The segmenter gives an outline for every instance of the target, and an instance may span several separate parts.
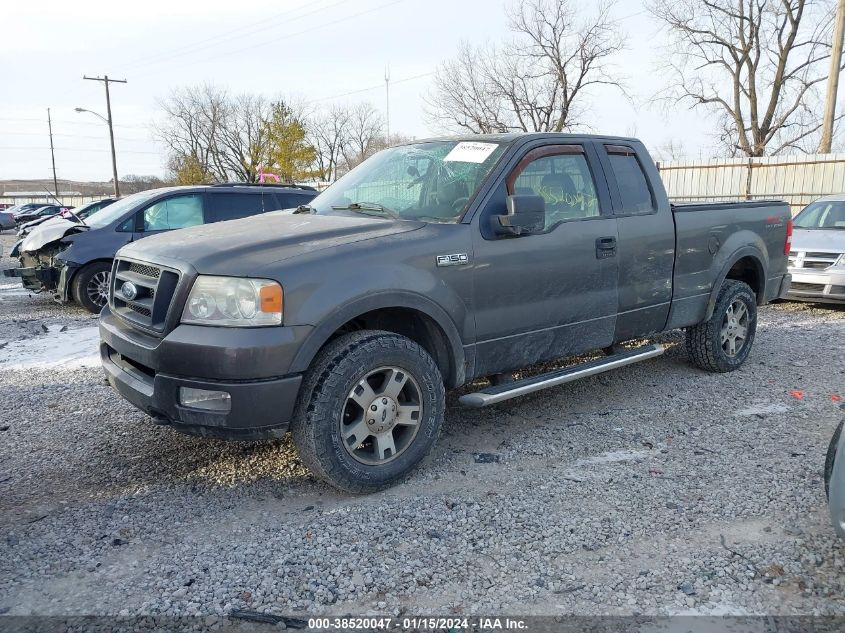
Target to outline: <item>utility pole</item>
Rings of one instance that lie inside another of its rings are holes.
[[[389,65],[385,67],[385,75],[384,75],[386,87],[386,128],[387,132],[386,137],[386,144],[389,148],[390,144],[390,120],[389,97],[389,86],[390,76]]]
[[[93,77],[83,76],[83,79],[103,82],[105,86],[106,101],[107,109],[107,116],[106,121],[108,125],[111,149],[113,178],[114,188],[114,194],[117,199],[120,195],[119,191],[118,174],[116,164],[116,154],[115,149],[111,108],[110,101],[109,83],[127,83],[127,80],[110,79],[106,74],[102,77]]]
[[[58,189],[57,182],[55,161],[53,140],[51,120],[50,108],[47,108],[48,118],[48,127],[50,140],[50,144],[52,167],[54,189],[54,193],[57,199],[59,194]]]
[[[831,149],[837,94],[843,46],[843,36],[845,32],[845,0],[838,0],[833,34],[830,71],[827,86],[827,92],[823,120],[822,135],[819,149],[819,153],[830,153]]]

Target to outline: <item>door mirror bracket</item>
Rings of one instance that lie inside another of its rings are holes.
[[[493,231],[500,235],[518,236],[541,232],[545,227],[545,200],[541,196],[516,194],[507,196],[507,214],[493,216]]]

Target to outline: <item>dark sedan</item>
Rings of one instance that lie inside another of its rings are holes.
[[[15,219],[18,225],[26,223],[41,217],[53,216],[73,207],[53,204],[47,204],[33,210],[16,214]]]

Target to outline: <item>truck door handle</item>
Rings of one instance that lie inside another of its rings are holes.
[[[596,239],[596,259],[602,259],[616,256],[616,238],[612,236],[607,237],[601,237]]]

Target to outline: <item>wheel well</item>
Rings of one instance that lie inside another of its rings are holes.
[[[377,309],[360,315],[346,322],[334,332],[326,343],[346,333],[362,330],[384,330],[407,337],[422,346],[433,358],[448,386],[454,386],[456,379],[455,363],[447,336],[434,319],[422,312],[411,308],[394,307]]]
[[[105,258],[98,258],[100,259],[95,259],[88,262],[76,269],[73,273],[67,280],[67,294],[68,298],[72,298],[73,300],[77,300],[73,292],[73,285],[80,272],[90,266],[97,263],[106,263],[111,266],[113,259]]]
[[[750,256],[744,256],[734,263],[726,275],[726,279],[730,279],[744,282],[749,285],[753,292],[755,293],[758,304],[764,299],[764,286],[763,271],[759,261],[755,258]]]

